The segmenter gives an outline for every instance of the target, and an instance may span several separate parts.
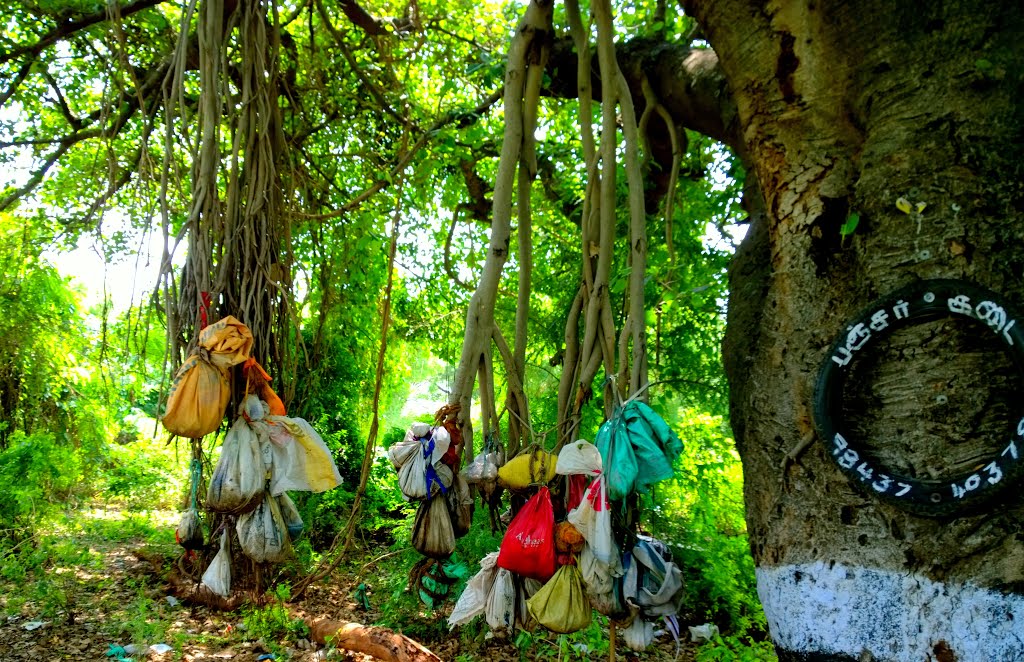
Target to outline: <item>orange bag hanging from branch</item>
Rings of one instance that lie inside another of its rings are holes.
[[[283,402],[270,385],[271,377],[255,359],[250,357],[243,364],[243,374],[246,379],[246,394],[254,394],[269,405],[269,414],[277,416],[287,416]]]
[[[556,570],[556,560],[554,540],[554,515],[549,490],[545,485],[528,501],[513,519],[503,538],[499,551],[497,565],[520,575],[544,581],[549,580]]]
[[[205,350],[199,350],[189,356],[176,373],[170,388],[167,405],[167,410],[162,420],[163,425],[169,432],[183,437],[198,438],[215,431],[220,425],[231,396],[230,385],[224,372],[212,365],[204,355],[209,355]]]
[[[173,434],[185,437],[199,438],[217,430],[223,419],[225,410],[230,400],[231,389],[226,372],[230,367],[246,360],[252,347],[253,338],[249,328],[230,315],[205,328],[200,332],[199,345],[186,360],[176,373],[169,392],[166,412],[162,420],[164,427]]]
[[[254,342],[253,335],[247,326],[234,317],[229,315],[201,330],[198,345],[209,352],[209,360],[216,367],[225,370],[248,359]]]

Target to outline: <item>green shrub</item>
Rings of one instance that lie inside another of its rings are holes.
[[[261,639],[274,653],[283,653],[280,644],[296,641],[301,638],[308,638],[310,634],[309,628],[302,619],[292,617],[284,603],[290,598],[290,591],[286,585],[280,584],[271,592],[267,592],[272,601],[262,607],[250,608],[244,611],[243,620],[247,636],[254,639]]]
[[[738,635],[764,631],[765,621],[756,592],[756,580],[745,527],[742,487],[742,468],[727,428],[721,417],[684,410],[673,426],[684,440],[684,450],[676,464],[675,477],[658,485],[645,507],[649,518],[648,524],[653,534],[671,544],[675,558],[684,572],[687,618],[717,623],[724,632]]]
[[[767,640],[756,641],[749,637],[730,636],[722,637],[717,637],[701,646],[696,655],[696,662],[777,662],[777,657],[773,645]]]
[[[53,434],[48,432],[38,432],[28,435],[19,430],[14,432],[9,439],[8,447],[0,453],[0,482],[5,486],[0,492],[0,525],[3,529],[25,532],[31,530],[36,523],[56,509],[58,505],[76,501],[81,495],[81,457],[73,449],[57,444]]]

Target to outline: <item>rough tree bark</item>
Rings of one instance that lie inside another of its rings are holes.
[[[811,404],[817,375],[832,342],[859,311],[900,286],[925,278],[964,279],[995,291],[1017,310],[1024,310],[1024,254],[1019,249],[1024,230],[1022,67],[1019,36],[1024,28],[1019,2],[978,3],[955,0],[931,3],[817,1],[760,3],[749,0],[684,0],[717,53],[738,112],[739,146],[764,197],[753,200],[751,229],[732,266],[728,329],[723,348],[731,390],[732,425],[744,465],[748,527],[761,598],[781,660],[1024,660],[1024,508],[1018,495],[977,511],[939,518],[915,515],[879,501],[865,485],[855,487],[838,469],[822,439],[784,458],[816,434]],[[841,415],[875,464],[918,477],[942,478],[978,469],[1004,448],[1021,415],[1019,375],[982,324],[941,320],[906,328],[854,360]],[[862,218],[854,234],[842,240],[840,228],[852,212]],[[910,214],[896,207],[899,197],[911,202]]]

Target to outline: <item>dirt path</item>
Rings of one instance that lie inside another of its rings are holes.
[[[318,650],[289,628],[298,617],[328,618],[372,624],[383,617],[378,610],[360,611],[352,597],[357,583],[368,579],[339,575],[331,582],[312,586],[303,602],[273,611],[264,608],[255,615],[252,609],[229,613],[183,604],[168,596],[166,581],[154,572],[152,559],[176,553],[176,547],[155,547],[144,538],[113,540],[98,534],[81,532],[61,538],[40,540],[0,560],[0,650],[0,662],[131,660],[202,662],[255,662],[266,659],[314,662],[329,660],[369,661],[373,658],[336,650]],[[444,614],[411,616],[407,632],[430,632],[419,640],[444,660],[506,662],[557,658],[556,636],[537,633],[524,646],[480,636],[464,642],[458,631],[449,635],[443,624]],[[673,642],[664,642],[641,656],[620,653],[618,660],[693,660],[693,650],[686,646],[677,659]],[[572,659],[589,659],[591,655],[576,651]],[[160,643],[170,648],[159,654]]]

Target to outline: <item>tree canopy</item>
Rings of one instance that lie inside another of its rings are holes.
[[[248,320],[264,343],[257,349],[292,401],[298,372],[315,374],[331,325],[344,324],[356,356],[370,357],[386,263],[387,223],[395,213],[401,218],[398,260],[405,302],[396,307],[396,331],[435,343],[454,362],[460,314],[484,262],[495,177],[502,143],[502,97],[505,54],[518,9],[497,4],[377,6],[324,2],[252,4],[251,35],[238,25],[246,19],[233,2],[183,5],[146,1],[121,4],[17,3],[4,10],[4,158],[23,167],[8,184],[0,207],[19,218],[47,218],[46,227],[65,242],[114,224],[111,251],[132,251],[143,232],[165,233],[165,279],[153,301],[181,352],[194,334],[200,290],[215,292],[214,310],[274,317]],[[644,155],[649,246],[646,317],[656,378],[700,400],[725,395],[716,360],[731,225],[743,217],[739,207],[740,172],[722,144],[683,128],[691,125],[724,140],[728,135],[720,108],[686,107],[715,98],[714,55],[687,41],[693,26],[676,6],[626,7],[615,16],[617,33],[638,35],[620,46],[620,58],[646,127]],[[564,359],[563,319],[572,308],[582,249],[578,235],[588,178],[574,102],[576,58],[559,5],[542,87],[536,134],[537,183],[531,189],[533,270],[529,386],[535,389]],[[629,264],[617,259],[608,273],[609,291],[621,302],[627,288]],[[517,303],[503,294],[495,312],[508,330]],[[513,293],[520,259],[514,250],[501,292]],[[671,96],[672,90],[687,84],[708,89],[689,100]],[[537,397],[542,430],[555,423]],[[673,172],[678,180],[670,196],[665,193]]]
[[[669,3],[521,3],[204,0],[109,2],[24,0],[0,8],[0,156],[8,166],[0,198],[4,248],[33,269],[33,281],[10,272],[24,292],[38,292],[54,274],[41,247],[67,249],[91,236],[99,237],[109,259],[140,252],[152,235],[160,238],[159,273],[144,300],[115,316],[107,304],[95,312],[100,328],[98,360],[111,375],[94,393],[153,416],[159,411],[169,374],[193,346],[202,321],[231,313],[250,325],[256,337],[254,355],[267,367],[290,410],[314,423],[330,445],[346,483],[343,492],[299,504],[317,521],[309,538],[320,549],[339,531],[354,497],[364,450],[374,473],[367,498],[379,507],[360,524],[366,532],[407,515],[373,457],[365,435],[381,380],[384,444],[390,443],[411,383],[428,376],[485,436],[496,430],[516,448],[537,441],[551,448],[574,437],[591,438],[617,401],[637,393],[653,400],[690,441],[675,480],[649,496],[645,527],[673,538],[693,567],[691,589],[708,613],[739,633],[762,622],[752,594],[741,512],[738,465],[725,420],[728,394],[719,359],[727,293],[726,266],[745,230],[744,175],[733,104],[714,54],[679,6]],[[43,403],[62,399],[22,386],[45,366],[18,360],[1,378],[0,438],[31,431]],[[22,298],[10,323],[51,322],[56,311]],[[475,300],[484,282],[491,288],[482,336],[471,342]],[[35,357],[44,335],[19,337],[5,356]],[[701,555],[724,560],[718,567],[696,570]],[[167,347],[152,345],[165,332]]]

